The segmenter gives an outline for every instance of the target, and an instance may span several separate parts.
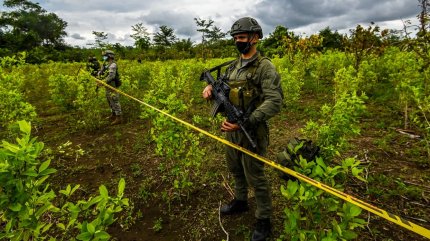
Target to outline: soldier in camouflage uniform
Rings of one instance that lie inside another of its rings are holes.
[[[246,16],[236,21],[231,28],[231,34],[234,39],[237,49],[241,53],[240,58],[233,62],[227,69],[226,74],[230,88],[229,99],[235,106],[241,108],[245,112],[251,113],[244,127],[250,132],[258,147],[254,149],[238,125],[224,121],[220,129],[225,132],[227,140],[246,148],[262,156],[266,156],[269,139],[269,131],[267,123],[268,119],[281,111],[283,95],[280,83],[280,77],[271,61],[267,58],[262,57],[256,49],[256,45],[263,35],[262,29],[256,20]],[[264,174],[264,163],[249,156],[227,145],[226,150],[226,158],[228,167],[234,178],[235,184],[235,197],[232,201],[221,208],[221,213],[226,215],[245,212],[248,210],[248,186],[254,187],[257,208],[255,214],[257,220],[251,241],[264,240],[271,234],[271,224],[270,220],[272,209],[270,186]],[[207,99],[211,98],[212,86],[208,85],[203,92],[203,97]]]
[[[118,87],[116,86],[118,75],[118,68],[116,63],[114,60],[114,52],[110,50],[106,50],[103,54],[103,58],[104,62],[101,70],[98,75],[102,78],[103,78],[106,83],[114,87]],[[109,105],[111,109],[111,117],[107,117],[112,121],[110,125],[116,125],[122,123],[122,115],[121,106],[119,100],[119,93],[112,90],[106,87],[106,97],[108,101]]]
[[[100,70],[100,64],[96,58],[97,57],[91,56],[89,58],[88,56],[88,61],[86,66],[87,70],[92,76],[97,77],[98,73]]]

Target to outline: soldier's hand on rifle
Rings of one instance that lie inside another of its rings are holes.
[[[230,132],[235,131],[240,129],[240,126],[239,125],[235,123],[231,123],[225,120],[224,120],[221,127],[221,131]]]
[[[212,85],[207,85],[203,91],[202,96],[203,94],[203,98],[208,99],[206,100],[211,99],[212,95]]]

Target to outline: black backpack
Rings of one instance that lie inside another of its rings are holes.
[[[122,85],[122,81],[120,80],[120,76],[118,72],[118,71],[117,69],[116,74],[114,80],[115,81],[115,85],[117,88],[121,86]]]
[[[320,147],[316,145],[310,140],[304,139],[294,138],[290,139],[287,145],[282,151],[277,154],[277,160],[279,164],[290,169],[294,170],[294,166],[296,166],[296,161],[300,161],[299,156],[301,156],[308,161],[312,161],[316,159],[316,158],[320,153]],[[298,179],[286,173],[280,171],[279,174],[280,178],[286,180],[291,180],[293,181]]]

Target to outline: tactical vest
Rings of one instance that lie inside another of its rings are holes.
[[[250,63],[249,62],[245,68],[236,68],[238,63],[239,59],[232,62],[227,70],[226,74],[228,81],[228,85],[230,86],[229,99],[233,105],[237,107],[242,109],[242,111],[251,113],[254,110],[262,103],[261,94],[261,84],[255,75],[261,61],[268,58],[259,55],[257,58]],[[245,71],[247,75],[240,74]]]
[[[118,70],[118,66],[117,66],[114,79],[111,81],[114,82],[114,87],[120,87],[122,84]],[[102,78],[106,78],[109,74],[109,68],[111,64],[115,63],[116,62],[112,62],[112,63],[104,65],[103,64],[102,73]],[[109,82],[108,84],[110,84]]]
[[[290,169],[294,170],[294,167],[299,165],[300,161],[300,156],[305,159],[309,162],[311,161],[315,161],[318,156],[320,156],[320,147],[315,144],[310,140],[296,138],[290,139],[286,147],[282,149],[282,151],[277,154],[276,158],[279,164]],[[288,180],[296,181],[296,178],[287,174],[282,171],[279,171],[279,175],[281,179]]]

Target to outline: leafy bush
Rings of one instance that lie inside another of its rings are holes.
[[[163,163],[163,168],[167,168],[170,175],[168,179],[172,182],[173,192],[173,196],[166,197],[167,200],[180,198],[182,194],[188,194],[193,185],[193,179],[198,177],[199,167],[204,154],[204,149],[201,148],[200,143],[201,136],[190,132],[188,128],[176,122],[169,117],[158,113],[151,109],[145,106],[141,115],[142,118],[150,118],[152,121],[152,126],[150,132],[151,138],[156,144],[155,152],[159,155],[165,157],[167,162]],[[146,93],[144,97],[144,102],[154,105],[173,116],[182,116],[187,113],[192,102],[192,98],[186,102],[181,97],[179,92],[189,89],[183,86],[188,85],[188,72],[186,68],[168,66],[160,66],[157,73],[153,76],[157,76],[151,84],[152,86],[151,90]]]
[[[66,75],[62,74],[57,74],[50,76],[48,80],[50,89],[49,90],[53,102],[61,107],[66,111],[70,110],[75,108],[75,101],[77,97],[78,93],[78,88],[79,84],[73,76]]]
[[[333,241],[338,240],[351,240],[357,238],[357,233],[353,231],[358,228],[363,228],[366,221],[358,217],[361,213],[361,208],[347,202],[340,202],[337,197],[331,195],[305,182],[288,180],[287,186],[281,185],[281,193],[285,197],[289,204],[284,210],[285,215],[284,228],[284,232],[278,240],[298,240],[302,241],[315,240]],[[296,161],[294,170],[303,174],[317,181],[324,183],[341,191],[348,175],[350,174],[362,180],[365,180],[359,176],[363,170],[357,166],[361,163],[353,158],[346,159],[342,161],[341,165],[332,167],[326,165],[321,157],[317,157],[316,161],[308,161],[303,158]]]
[[[108,191],[104,185],[99,186],[100,196],[90,197],[87,201],[79,200],[75,203],[68,201],[73,193],[78,190],[79,185],[72,187],[68,185],[66,189],[58,192],[64,195],[59,198],[46,182],[50,175],[56,172],[54,168],[49,168],[50,160],[41,162],[38,158],[45,145],[41,142],[37,142],[35,138],[30,138],[31,126],[27,121],[18,122],[22,137],[16,139],[16,145],[3,140],[0,151],[0,182],[1,186],[0,201],[0,239],[19,240],[54,240],[58,238],[62,240],[108,240],[110,236],[106,231],[107,227],[115,221],[114,216],[128,206],[128,198],[123,198],[125,185],[125,181],[121,179],[118,186],[118,194],[114,197],[109,197]],[[57,207],[54,203],[60,203],[62,207]]]
[[[4,127],[16,121],[24,119],[30,121],[34,120],[37,115],[34,107],[26,101],[23,91],[24,87],[23,88],[24,75],[16,69],[23,64],[25,53],[24,53],[19,57],[5,57],[1,59],[0,66],[0,99],[2,100],[0,104],[0,126]]]
[[[358,123],[358,117],[364,112],[365,108],[363,100],[364,96],[358,96],[355,93],[351,94],[344,94],[336,101],[335,105],[331,107],[325,104],[321,109],[321,114],[322,118],[317,122],[311,121],[313,120],[308,121],[304,129],[302,129],[305,135],[311,137],[310,139],[314,140],[321,146],[324,156],[330,158],[337,154],[347,146],[347,138],[360,134],[360,129]]]
[[[15,90],[7,90],[0,86],[0,99],[3,99],[0,103],[0,126],[7,126],[12,123],[18,120],[24,119],[30,121],[34,120],[37,115],[34,107],[30,103],[26,102],[21,94]]]

